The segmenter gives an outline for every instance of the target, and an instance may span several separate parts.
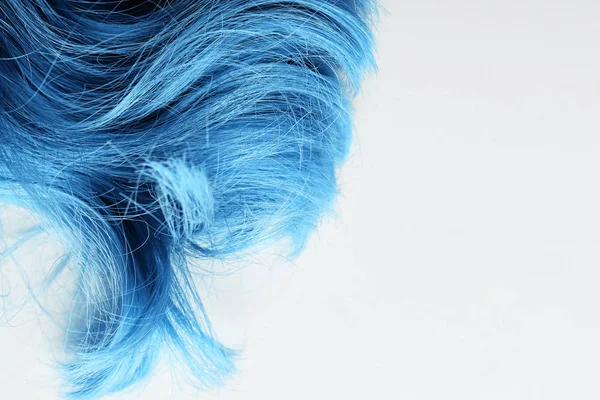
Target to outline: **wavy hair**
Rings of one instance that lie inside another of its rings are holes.
[[[222,260],[282,242],[289,244],[290,253],[298,252],[336,194],[336,169],[348,153],[351,135],[351,102],[365,73],[374,68],[371,26],[376,5],[368,0],[0,0],[0,198],[36,212],[65,242],[77,272],[77,285],[69,314],[66,358],[61,363],[67,385],[66,396],[76,399],[95,398],[124,389],[148,376],[164,351],[174,355],[199,387],[219,386],[234,370],[235,353],[215,339],[192,279],[194,268],[215,259]]]

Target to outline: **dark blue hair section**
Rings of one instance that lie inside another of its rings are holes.
[[[122,390],[150,375],[162,354],[170,354],[199,388],[220,386],[234,370],[235,353],[216,340],[194,285],[195,267],[216,260],[228,260],[281,242],[289,245],[289,253],[298,253],[323,214],[331,209],[336,190],[336,170],[348,152],[352,131],[351,102],[365,73],[374,68],[371,26],[376,7],[372,0],[0,0],[0,199],[30,209],[63,238],[79,279],[65,326],[67,337],[66,357],[62,362],[68,398],[93,399]]]

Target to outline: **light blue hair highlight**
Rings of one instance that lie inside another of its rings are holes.
[[[223,346],[214,336],[194,284],[191,264],[221,260],[283,241],[291,244],[290,253],[299,251],[336,194],[336,169],[348,153],[351,135],[351,101],[365,73],[374,67],[371,22],[376,6],[371,0],[164,0],[0,0],[0,192],[2,199],[36,211],[49,226],[61,234],[78,269],[78,282],[66,329],[69,355],[62,363],[69,398],[92,399],[122,390],[150,375],[162,353],[172,354],[201,389],[221,385],[234,370],[235,352]]]

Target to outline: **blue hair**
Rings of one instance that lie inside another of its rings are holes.
[[[336,192],[336,169],[347,155],[351,136],[351,101],[365,73],[374,67],[371,25],[376,6],[372,0],[0,0],[0,199],[34,210],[50,230],[57,231],[68,248],[71,262],[77,266],[78,281],[66,325],[67,356],[61,363],[67,385],[67,396],[78,400],[95,398],[122,390],[150,375],[161,353],[173,354],[200,388],[219,386],[234,370],[235,352],[216,340],[194,285],[194,264],[235,257],[284,241],[292,254],[299,252],[322,215],[329,210]]]

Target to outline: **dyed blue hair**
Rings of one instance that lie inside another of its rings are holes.
[[[3,200],[35,211],[67,244],[71,261],[77,267],[78,281],[67,326],[68,356],[62,363],[70,398],[91,399],[124,389],[149,375],[162,352],[173,354],[199,387],[219,386],[234,369],[234,352],[216,341],[193,283],[194,265],[230,258],[285,240],[292,253],[299,251],[336,194],[336,170],[348,151],[351,134],[350,102],[364,74],[373,66],[373,40],[370,27],[375,4],[368,0],[0,0],[0,193]]]

